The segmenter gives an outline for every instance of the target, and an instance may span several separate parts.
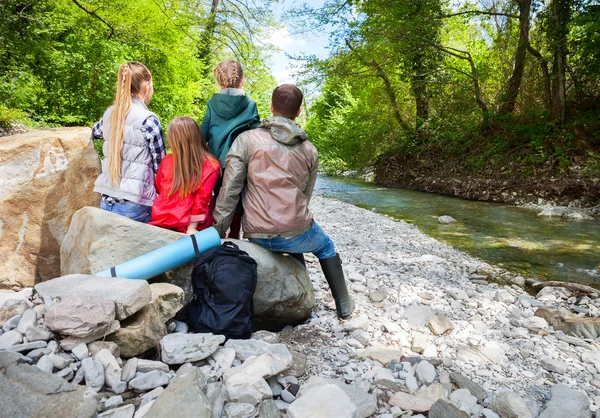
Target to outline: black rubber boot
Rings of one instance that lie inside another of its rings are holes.
[[[306,264],[305,259],[303,253],[290,253],[289,255],[300,262],[306,269]]]
[[[355,309],[355,305],[348,293],[341,261],[338,253],[336,256],[319,260],[321,266],[326,279],[328,283],[335,301],[338,316],[341,318],[345,318],[351,315]]]

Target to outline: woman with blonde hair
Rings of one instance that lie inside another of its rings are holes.
[[[157,116],[147,108],[153,94],[152,77],[147,67],[138,62],[131,62],[120,66],[118,73],[118,80],[115,103],[107,109],[101,120],[93,126],[93,138],[104,140],[103,151],[102,172],[95,183],[94,191],[102,195],[101,208],[142,222],[149,222],[151,218],[151,208],[157,196],[154,184],[155,175],[165,154],[163,135],[161,126]]]
[[[156,177],[156,189],[159,195],[152,208],[152,225],[191,234],[209,227],[213,224],[212,212],[214,205],[212,199],[214,187],[220,173],[220,164],[210,153],[199,125],[191,117],[179,117],[172,120],[167,129],[167,134],[172,152],[163,159]]]

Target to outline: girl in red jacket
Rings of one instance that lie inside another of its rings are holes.
[[[172,120],[167,129],[167,137],[172,153],[166,156],[161,163],[156,178],[156,188],[158,196],[152,208],[152,220],[149,224],[190,234],[210,227],[213,223],[212,211],[214,207],[212,200],[213,190],[220,173],[220,164],[210,153],[200,127],[191,117],[179,117]]]

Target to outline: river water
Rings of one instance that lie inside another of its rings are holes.
[[[396,188],[381,187],[360,180],[341,177],[319,176],[314,193],[330,197],[403,220],[418,226],[422,232],[491,264],[499,265],[532,278],[568,281],[600,286],[600,263],[600,221],[594,220],[581,221],[558,218],[538,217],[536,212],[512,206],[495,203],[472,201],[435,194]],[[438,224],[437,218],[442,215],[449,215],[457,219],[457,223],[449,225]]]

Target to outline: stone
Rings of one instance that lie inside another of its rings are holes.
[[[115,358],[119,358],[121,356],[119,347],[116,343],[108,341],[95,341],[88,344],[87,346],[91,357],[96,357],[97,353],[104,349],[108,349]]]
[[[111,409],[104,412],[100,414],[98,414],[98,418],[133,418],[135,411],[135,405],[129,404],[119,408]]]
[[[72,359],[68,359],[68,360],[59,355],[55,354],[50,354],[48,357],[50,358],[52,362],[55,369],[60,370],[64,369],[66,367],[74,361]]]
[[[84,273],[89,274],[101,271],[157,249],[182,238],[184,234],[138,222],[94,207],[84,207],[74,214],[69,230],[61,246],[61,260],[62,274]],[[306,269],[289,257],[275,253],[247,241],[234,240],[241,250],[247,252],[257,263],[258,280],[254,298],[255,327],[278,330],[289,324],[298,324],[309,318],[314,306],[314,291]],[[189,298],[193,294],[190,278],[193,261],[161,276],[162,281],[169,280],[173,284],[182,288]],[[127,239],[115,240],[115,236],[127,237]]]
[[[554,373],[564,374],[568,368],[567,364],[559,360],[550,358],[551,357],[546,357],[541,359],[541,364],[544,369],[550,372],[556,372]]]
[[[454,326],[448,317],[443,314],[437,314],[428,320],[428,325],[433,334],[438,335],[442,335],[451,332],[454,328]]]
[[[72,354],[80,360],[82,360],[89,357],[90,354],[87,345],[82,343],[78,345],[71,350]]]
[[[420,382],[426,384],[431,383],[435,380],[436,374],[435,368],[432,364],[425,360],[423,360],[415,367],[415,372]]]
[[[51,332],[41,328],[33,326],[28,326],[25,332],[25,336],[28,341],[46,341],[50,340],[53,336]]]
[[[404,318],[406,319],[408,327],[415,329],[419,328],[426,325],[430,317],[434,314],[432,310],[429,306],[421,305],[410,305],[405,308]]]
[[[265,354],[270,354],[275,357],[281,358],[287,361],[291,364],[292,360],[292,355],[285,344],[270,344],[260,340],[249,339],[247,340],[240,340],[230,339],[225,343],[225,347],[233,349],[237,358],[243,362],[252,356],[259,356]]]
[[[232,402],[225,405],[223,412],[223,418],[245,418],[254,417],[256,413],[256,408],[253,404],[245,403]]]
[[[262,402],[260,407],[259,414],[258,418],[281,418],[281,413],[273,400],[267,399]]]
[[[177,418],[212,418],[212,412],[211,403],[202,389],[206,383],[206,378],[200,369],[195,367],[188,373],[175,379],[158,397],[144,418],[161,418],[173,416],[177,415]]]
[[[11,364],[24,362],[24,357],[20,354],[15,352],[1,351],[0,352],[0,369],[5,368]]]
[[[485,389],[481,386],[475,382],[457,373],[450,373],[450,378],[459,388],[463,389],[467,389],[471,394],[477,398],[477,401],[481,403],[487,397],[487,393]]]
[[[44,348],[49,344],[45,341],[34,341],[34,342],[12,345],[6,349],[10,351],[25,352],[32,350],[42,348]]]
[[[534,315],[543,318],[556,330],[585,339],[597,339],[600,335],[600,318],[577,316],[565,310],[558,310],[542,308],[538,308]]]
[[[141,395],[140,397],[142,400],[142,404],[149,401],[155,400],[165,390],[163,387],[157,387],[151,391]]]
[[[600,364],[600,350],[587,350],[581,353],[581,359],[584,363],[589,364]]]
[[[208,357],[215,352],[219,345],[225,341],[225,337],[221,335],[214,335],[209,333],[205,334],[177,334],[168,334],[160,340],[161,356],[162,361],[167,364],[180,364],[202,360]]]
[[[211,355],[212,359],[218,363],[219,367],[223,369],[227,369],[231,368],[236,356],[235,350],[231,348],[227,348],[223,347],[224,348],[219,348]]]
[[[450,397],[450,401],[454,404],[460,409],[472,415],[478,416],[482,408],[478,405],[477,400],[467,389],[459,389],[451,393]]]
[[[281,398],[283,401],[291,404],[292,403],[296,400],[296,397],[287,390],[283,389],[281,393]]]
[[[26,331],[29,326],[35,326],[37,322],[37,314],[35,310],[31,309],[27,309],[26,311],[22,313],[21,317],[17,326],[17,331],[24,335],[25,335]]]
[[[397,406],[404,410],[408,410],[419,413],[429,411],[432,406],[434,402],[428,398],[420,396],[408,394],[403,392],[397,392],[390,398],[389,403],[392,406]]]
[[[400,361],[402,357],[402,351],[399,349],[391,347],[379,347],[370,347],[365,349],[357,350],[357,358],[362,359],[369,358],[378,361],[383,364],[386,365],[393,361]]]
[[[173,320],[174,325],[175,323],[175,328],[173,332],[180,333],[186,333],[189,331],[189,327],[186,323],[181,321]]]
[[[418,396],[423,397],[435,402],[441,399],[446,399],[450,389],[447,390],[441,383],[434,383],[429,386],[422,389],[417,393]]]
[[[114,302],[117,320],[122,320],[132,315],[150,302],[151,298],[151,290],[146,280],[131,280],[119,278],[88,276],[83,274],[71,274],[35,285],[35,289],[47,304],[51,303],[54,298],[78,297],[88,297],[100,301],[110,301]],[[103,210],[97,209],[98,211],[110,214],[120,218],[129,219]],[[113,235],[113,241],[126,242],[123,240],[115,240]]]
[[[418,390],[419,386],[416,379],[414,375],[410,375],[406,377],[405,383],[407,390],[408,388],[409,393],[414,394]]]
[[[342,329],[347,332],[352,332],[360,329],[365,331],[368,327],[370,322],[368,317],[364,316],[355,316],[350,319],[342,324]]]
[[[103,365],[105,382],[106,386],[111,387],[116,383],[121,382],[121,370],[117,361],[108,349],[104,349],[99,352],[95,355],[95,360],[99,361]]]
[[[152,303],[158,312],[163,323],[165,323],[174,317],[177,312],[183,308],[184,304],[185,294],[183,289],[170,283],[154,283],[149,285],[152,295],[151,303]]]
[[[146,373],[140,373],[136,374],[136,377],[129,381],[129,387],[134,390],[138,392],[145,392],[160,386],[164,386],[169,384],[170,380],[169,374],[158,370],[156,370]]]
[[[307,356],[302,353],[293,350],[289,350],[292,356],[292,364],[290,368],[285,372],[290,376],[299,377],[304,376],[307,362]]]
[[[121,381],[128,383],[134,378],[137,371],[138,362],[138,358],[132,358],[128,360],[124,366],[121,371]],[[168,366],[166,371],[168,372]]]
[[[505,353],[504,349],[498,344],[494,342],[489,342],[484,346],[475,346],[459,345],[457,356],[460,359],[464,361],[469,361],[478,364],[488,363],[493,364],[500,364],[504,361]]]
[[[147,402],[146,403],[142,402],[139,407],[134,416],[134,418],[143,418],[149,411],[152,407],[154,403],[154,400],[151,400]]]
[[[573,418],[591,418],[590,403],[589,399],[583,392],[571,388],[564,384],[554,384],[550,390],[551,398],[543,412],[537,418],[562,418],[566,417]]]
[[[39,370],[34,366],[26,364],[12,364],[6,368],[4,373],[0,373],[0,409],[3,417],[35,418],[40,417],[67,417],[90,418],[95,417],[98,404],[96,397],[87,391],[85,387],[72,385],[62,378]]]
[[[40,358],[36,364],[36,367],[42,371],[49,373],[52,373],[54,366],[54,364],[52,360],[49,355],[45,355]]]
[[[18,323],[21,317],[21,315],[17,315],[13,317],[8,319],[4,324],[2,328],[2,333],[14,330],[18,332],[16,329],[18,325]]]
[[[443,215],[443,216],[438,217],[438,223],[443,224],[450,224],[458,222],[452,217],[447,215]]]
[[[16,345],[22,342],[22,334],[15,330],[11,330],[0,335],[0,350],[5,350],[12,346]]]
[[[503,418],[533,418],[534,416],[532,412],[521,397],[513,392],[507,391],[506,392],[502,392],[492,398],[491,405],[493,411]]]
[[[447,288],[446,291],[447,292],[449,296],[456,300],[467,300],[468,296],[466,292],[462,289],[456,288]]]
[[[540,317],[536,316],[532,316],[532,317],[527,318],[522,321],[522,326],[528,329],[533,330],[544,329],[548,327],[548,324],[546,320]]]
[[[168,365],[162,362],[144,359],[137,359],[137,371],[143,373],[149,372],[155,370],[159,370],[168,373],[169,369]]]
[[[209,401],[211,408],[213,417],[221,417],[223,411],[223,407],[228,395],[226,387],[222,382],[213,382],[208,384],[204,387],[204,391]]]
[[[104,367],[102,363],[93,359],[88,357],[82,361],[82,367],[84,374],[86,386],[90,387],[97,392],[101,389],[104,384],[105,380],[104,373]]]
[[[387,297],[387,293],[383,290],[382,289],[378,289],[373,291],[369,293],[369,298],[372,302],[376,303],[384,301]]]
[[[561,217],[566,214],[567,210],[566,209],[561,207],[545,206],[542,211],[536,216],[546,216],[550,217],[554,216],[557,217]]]
[[[26,301],[22,299],[7,299],[0,308],[0,327],[3,327],[6,321],[18,315],[20,315],[27,310],[28,306]]]
[[[100,173],[100,161],[90,138],[90,129],[78,127],[37,130],[18,135],[3,137],[0,146],[2,161],[0,165],[0,222],[1,228],[0,252],[3,256],[2,266],[3,270],[0,288],[20,288],[32,286],[37,282],[60,276],[60,247],[75,211],[85,205],[99,206],[101,196],[93,191],[94,182]]]
[[[252,382],[258,378],[265,379],[276,375],[288,369],[291,365],[291,358],[286,358],[275,356],[271,354],[263,354],[259,356],[249,358],[240,366],[226,370],[223,376],[228,389],[232,386],[245,383]]]
[[[287,418],[356,418],[357,409],[345,392],[337,386],[332,384],[327,384],[311,388],[305,392],[287,409]]]
[[[167,333],[163,319],[157,310],[155,304],[150,304],[131,316],[121,322],[121,327],[115,332],[107,337],[107,340],[115,342],[120,348],[121,357],[126,358],[134,357],[142,354],[152,348],[157,348],[161,340]]]
[[[459,409],[454,405],[446,401],[440,399],[431,406],[428,414],[428,418],[468,418],[471,416],[469,414]]]
[[[276,344],[279,343],[280,339],[279,334],[277,333],[264,330],[261,330],[254,332],[251,337],[251,339],[255,339],[264,341],[264,342],[272,344]]]
[[[369,417],[374,414],[377,409],[377,396],[373,393],[370,394],[354,385],[349,385],[340,380],[334,379],[328,379],[318,376],[311,376],[308,381],[304,384],[296,395],[297,398],[303,396],[308,390],[326,385],[334,385],[342,389],[349,398],[353,402],[357,409],[356,416],[358,418],[364,418]]]
[[[116,396],[112,396],[105,401],[104,406],[106,408],[113,408],[117,406],[122,403],[123,403],[123,399],[122,396],[118,395]]]
[[[414,352],[419,354],[423,354],[423,353],[427,347],[428,339],[427,335],[419,333],[416,333],[415,335],[414,333],[411,349]]]
[[[508,304],[512,304],[515,303],[516,299],[515,298],[508,290],[504,289],[498,289],[495,294],[494,300],[501,302]]]

